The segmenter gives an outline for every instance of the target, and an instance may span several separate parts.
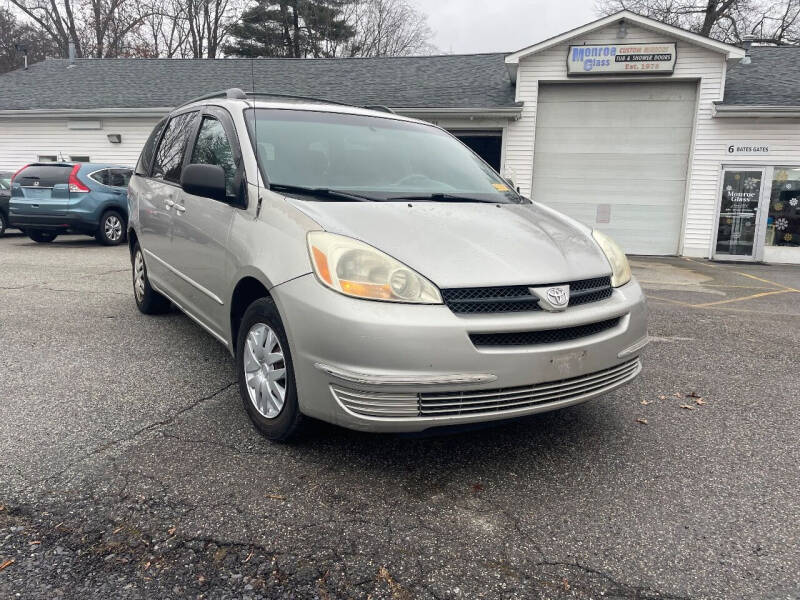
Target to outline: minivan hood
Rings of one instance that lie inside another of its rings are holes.
[[[567,282],[611,274],[610,265],[588,230],[536,204],[516,205],[508,204],[421,202],[319,202],[287,198],[288,202],[306,214],[327,231],[357,238],[392,256],[420,273],[441,288],[541,284]]]

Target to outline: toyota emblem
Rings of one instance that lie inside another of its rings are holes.
[[[539,298],[539,306],[543,309],[549,311],[563,311],[568,307],[570,296],[570,286],[566,283],[565,285],[542,287],[530,287],[529,290],[533,295]]]
[[[563,287],[552,287],[547,290],[546,293],[548,299],[553,306],[558,307],[567,306],[569,299],[568,291]]]

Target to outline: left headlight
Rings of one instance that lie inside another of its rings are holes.
[[[619,287],[629,282],[632,276],[630,266],[626,255],[616,242],[610,237],[597,230],[593,230],[592,235],[595,240],[602,249],[610,264],[612,269],[612,274],[611,283],[613,287]]]
[[[322,283],[334,290],[349,296],[374,300],[394,302],[433,304],[442,304],[441,294],[434,284],[402,263],[369,245],[358,240],[341,235],[320,231],[312,231],[307,236],[309,253],[315,274]]]

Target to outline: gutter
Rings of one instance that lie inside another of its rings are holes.
[[[715,102],[713,105],[713,117],[718,118],[800,118],[800,106],[781,106],[759,105],[727,105]]]
[[[522,105],[513,107],[483,108],[423,108],[419,107],[393,108],[395,112],[404,116],[426,120],[456,118],[464,118],[470,120],[497,119],[518,120],[522,116]]]
[[[34,118],[38,119],[74,117],[86,118],[119,117],[154,117],[159,118],[169,113],[174,107],[150,107],[146,108],[109,108],[87,109],[34,109],[12,110],[0,110],[0,118]]]

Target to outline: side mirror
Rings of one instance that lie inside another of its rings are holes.
[[[223,202],[227,202],[225,175],[223,168],[218,165],[204,164],[191,164],[184,167],[181,177],[181,186],[183,190],[190,194],[204,197]]]

